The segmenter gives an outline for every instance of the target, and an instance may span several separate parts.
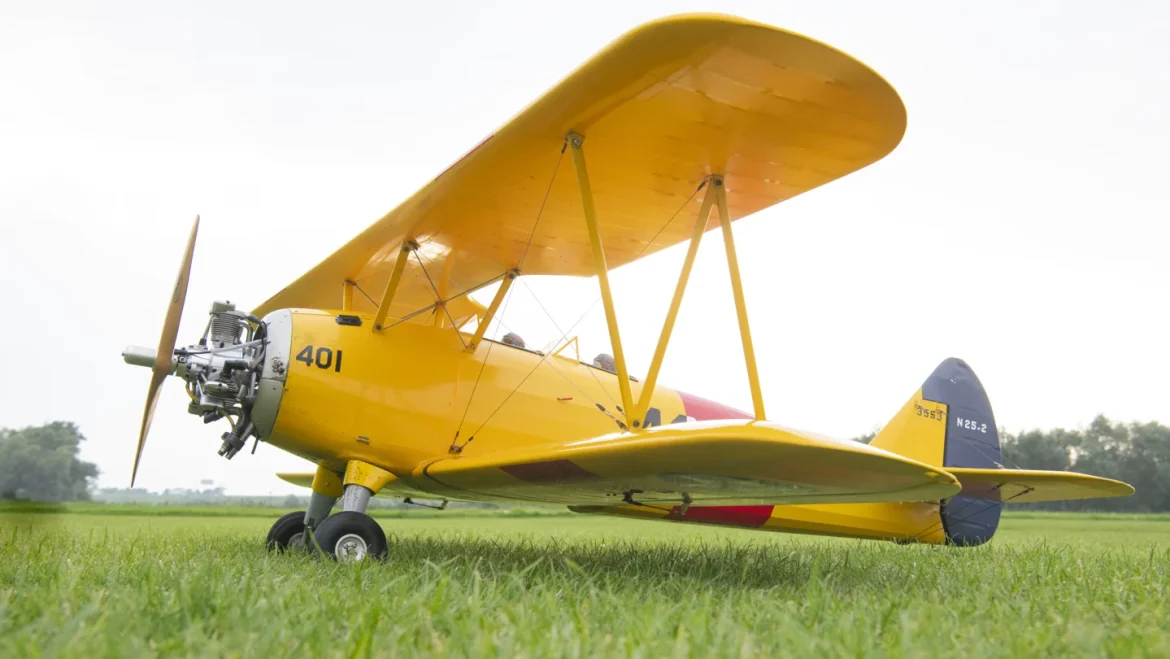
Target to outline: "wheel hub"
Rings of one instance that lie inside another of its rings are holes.
[[[287,547],[291,550],[302,550],[306,548],[306,537],[305,532],[299,532],[290,537]]]
[[[368,551],[368,547],[366,541],[358,535],[354,534],[347,534],[339,538],[335,546],[335,555],[337,560],[347,562],[359,562],[365,559]]]

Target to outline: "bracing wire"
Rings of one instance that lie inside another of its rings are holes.
[[[442,296],[439,293],[423,262],[418,250],[414,250],[414,254],[435,296],[436,300],[441,300]],[[467,345],[462,336],[445,302],[440,301],[437,304],[442,307],[449,320],[454,331],[462,346],[466,349]]]
[[[561,342],[568,340],[568,333],[562,330],[551,314],[545,307],[536,294],[528,284],[522,280],[522,282],[528,290],[546,316],[561,335]],[[586,369],[609,400],[611,404],[617,407],[617,403],[607,388],[604,387],[599,378],[593,369]]]
[[[460,452],[463,447],[458,445],[458,439],[476,392],[492,350],[495,344],[495,341],[488,341],[488,346],[478,372],[461,419],[453,438],[452,443],[448,450],[451,452]],[[499,316],[501,317],[507,308],[513,293],[514,289],[510,289],[506,294]],[[497,321],[501,326],[503,322]]]
[[[440,304],[445,304],[451,301],[471,294],[493,283],[497,280],[507,275],[506,272],[494,276],[487,280],[475,286],[450,297],[438,301],[427,306],[405,315],[393,323],[384,327],[383,330],[388,330],[421,314],[433,309]],[[454,279],[448,278],[456,286],[460,285]]]
[[[524,384],[539,367],[546,362],[551,353],[542,356],[542,358],[506,396],[503,400],[476,429],[462,446],[452,443],[452,452],[460,452],[466,445],[473,441],[475,437]],[[690,204],[707,183],[708,179],[705,177],[691,194],[663,224],[650,240],[645,244],[639,252],[635,255],[634,260],[639,258],[684,209]],[[593,309],[601,299],[599,295],[579,318],[570,326],[568,330],[562,333],[562,340],[564,340],[584,319]],[[598,409],[612,418],[604,408],[597,404]],[[535,233],[535,224],[533,230],[529,238],[530,245]],[[547,311],[537,297],[538,302],[547,315]],[[618,420],[618,425],[624,428],[624,423]],[[560,159],[558,159],[557,167],[559,168]],[[551,190],[552,183],[550,182],[549,190]],[[527,255],[527,246],[524,254]],[[564,148],[562,148],[562,155],[563,157]],[[533,297],[537,298],[533,291]],[[542,203],[541,212],[544,207]],[[530,286],[528,291],[532,292]],[[548,196],[546,192],[546,201]]]
[[[518,264],[516,269],[520,270],[525,260],[534,239],[539,223],[555,182],[567,143],[563,145],[557,160],[547,188],[524,250]]]
[[[346,280],[346,283],[353,285],[368,301],[376,307],[380,305],[368,294],[360,287],[356,281],[350,280]]]
[[[534,240],[535,235],[552,189],[555,183],[556,178],[563,156],[567,143],[563,145],[551,175],[549,183],[535,219],[523,252],[515,270],[519,272]],[[452,452],[459,452],[468,443],[474,438],[474,433],[463,446],[458,445],[458,440],[462,427],[474,398],[479,383],[495,342],[490,342],[479,370],[476,380],[469,398],[462,418],[456,431],[449,450]],[[502,318],[512,297],[513,291],[509,290],[505,301],[503,307],[498,315],[500,319],[497,325],[503,325]],[[508,396],[510,399],[513,390]]]
[[[614,416],[603,406],[590,396],[559,369],[555,367],[551,361],[547,363],[551,369],[575,389],[583,396],[612,420],[622,429],[626,429],[624,422]],[[611,403],[614,402],[611,396]]]

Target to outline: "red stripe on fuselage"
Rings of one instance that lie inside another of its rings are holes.
[[[678,394],[684,406],[684,411],[687,416],[699,421],[737,419],[752,419],[752,415],[737,409],[687,393],[679,391]]]
[[[694,523],[755,528],[763,526],[772,514],[773,506],[692,506],[682,515],[680,506],[675,506],[666,519]],[[696,421],[739,419],[752,419],[752,415],[737,409],[687,393],[679,391],[678,394],[683,403],[685,414]]]
[[[667,518],[669,520],[708,524],[757,528],[763,525],[771,516],[774,507],[770,505],[762,506],[724,506],[720,507],[698,506],[692,506],[682,515],[680,506],[675,506]]]

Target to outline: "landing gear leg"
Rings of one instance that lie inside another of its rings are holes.
[[[312,492],[308,508],[305,512],[290,513],[277,521],[270,531],[266,543],[270,550],[303,549],[308,547],[306,530],[314,530],[329,514],[342,492],[342,481],[339,475],[322,466],[318,466],[312,485]]]
[[[321,549],[339,561],[358,562],[368,558],[383,560],[389,550],[385,534],[380,525],[366,514],[370,498],[395,478],[391,473],[370,464],[352,460],[347,467],[342,498],[342,511],[325,519],[315,530],[315,537]]]

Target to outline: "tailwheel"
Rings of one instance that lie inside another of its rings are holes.
[[[305,547],[304,534],[306,527],[305,520],[306,514],[303,510],[286,514],[276,521],[269,532],[266,541],[266,548],[271,551],[284,551],[290,549],[300,549]]]
[[[359,562],[368,558],[378,560],[384,559],[388,551],[388,544],[384,531],[377,522],[364,513],[353,511],[345,511],[333,515],[325,519],[316,529],[314,533],[317,543],[324,552],[337,560],[344,562]]]

